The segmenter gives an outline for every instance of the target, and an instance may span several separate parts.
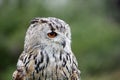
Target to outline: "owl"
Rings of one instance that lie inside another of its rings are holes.
[[[76,58],[73,53],[71,49],[71,34],[69,25],[67,23],[60,19],[52,17],[44,18],[37,17],[39,18],[34,18],[31,22],[29,27],[26,33],[24,44],[24,49],[19,58],[17,64],[17,69],[14,71],[13,76],[13,80],[80,80],[80,71],[78,68],[78,64]]]

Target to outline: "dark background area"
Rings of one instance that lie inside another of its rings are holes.
[[[11,80],[12,74],[16,67],[17,60],[19,56],[23,49],[25,33],[29,25],[31,19],[35,17],[56,17],[61,19],[65,21],[71,26],[72,36],[72,49],[76,56],[79,64],[79,68],[81,71],[81,76],[82,80],[119,80],[120,78],[120,0],[0,0],[0,80]]]

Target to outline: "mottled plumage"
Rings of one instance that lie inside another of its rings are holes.
[[[24,50],[20,56],[17,63],[17,68],[15,72],[13,74],[13,80],[80,80],[80,72],[78,68],[78,64],[74,55],[71,50],[71,34],[69,25],[62,20],[61,20],[57,18],[49,17],[47,18],[36,18],[32,20],[30,26],[27,31],[26,34],[24,45]]]

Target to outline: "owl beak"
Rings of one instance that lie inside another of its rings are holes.
[[[65,45],[66,47],[66,42],[64,41],[61,43],[64,49]]]

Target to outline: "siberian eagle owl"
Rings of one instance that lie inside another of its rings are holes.
[[[71,34],[69,25],[67,23],[60,19],[51,17],[45,18],[39,18],[39,17],[32,20],[30,25],[26,33],[24,44],[24,49],[19,58],[17,64],[17,68],[13,74],[13,80],[80,80],[80,72],[78,68],[78,64],[76,58],[73,53],[71,49]]]

